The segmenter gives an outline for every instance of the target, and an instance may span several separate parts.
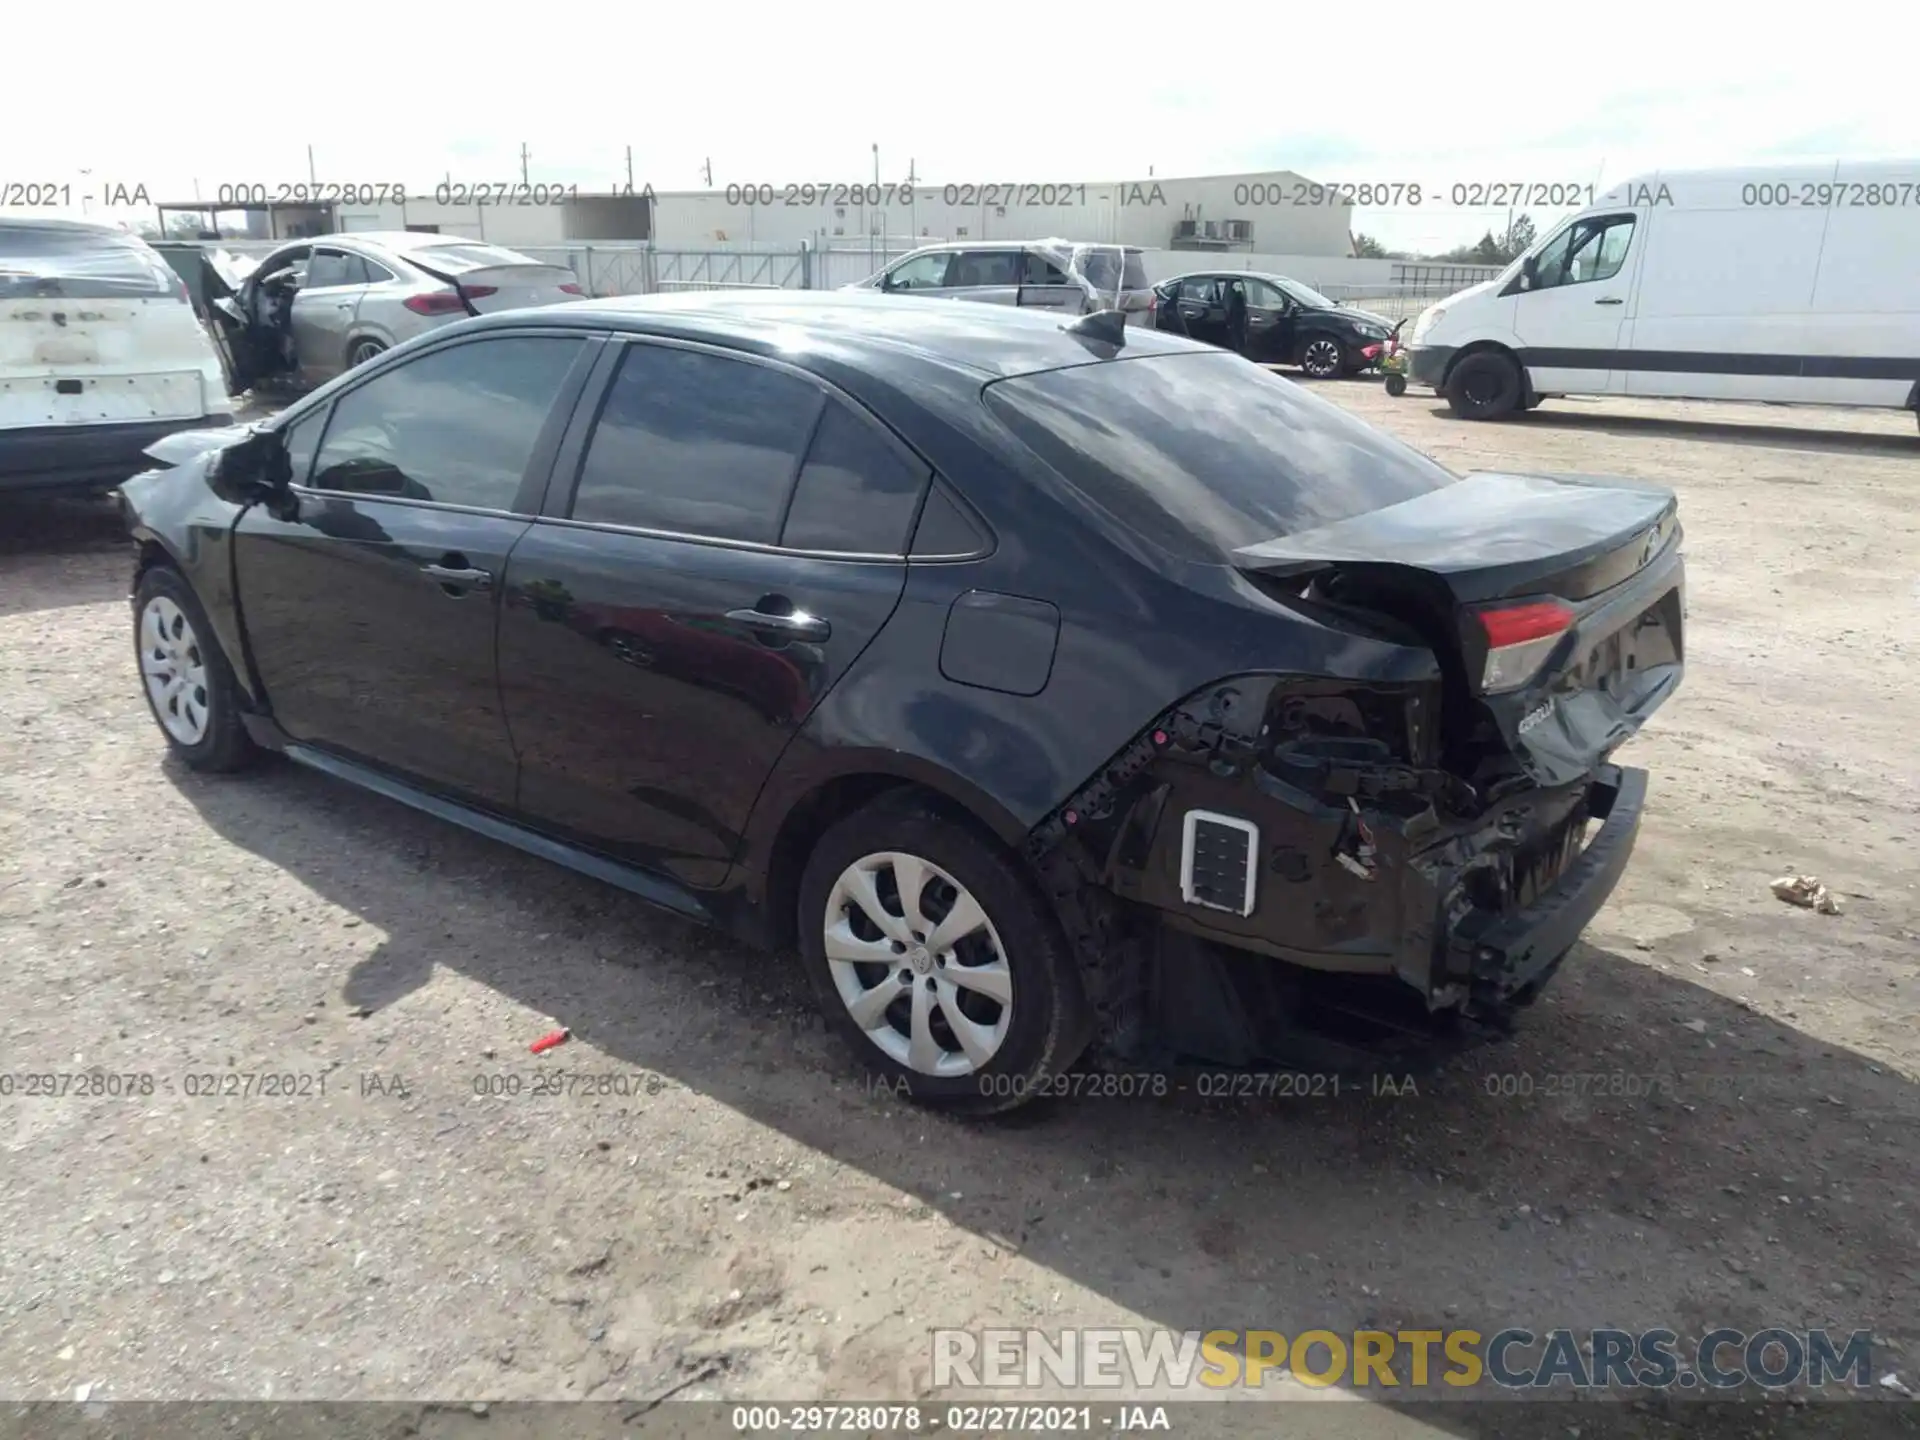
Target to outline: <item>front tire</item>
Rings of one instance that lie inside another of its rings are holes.
[[[1329,379],[1339,377],[1351,367],[1345,346],[1334,336],[1321,333],[1309,335],[1301,345],[1299,364],[1304,374],[1313,379]]]
[[[234,771],[247,765],[258,753],[242,722],[233,675],[201,605],[183,576],[167,565],[156,565],[143,574],[134,594],[134,641],[143,693],[170,749],[191,769],[214,772]]]
[[[1404,375],[1392,372],[1385,377],[1384,384],[1386,393],[1392,397],[1398,397],[1404,395],[1407,389],[1407,381]]]
[[[823,1012],[872,1079],[921,1103],[979,1115],[1009,1110],[1045,1091],[1047,1081],[1077,1060],[1090,1035],[1089,1014],[1069,948],[1041,894],[1012,858],[990,841],[921,805],[885,799],[834,824],[819,841],[802,877],[798,897],[798,931],[803,958]]]
[[[1509,357],[1497,351],[1483,351],[1466,356],[1456,363],[1446,382],[1445,395],[1455,416],[1472,420],[1491,420],[1503,418],[1516,410],[1523,400],[1524,386],[1518,365]]]

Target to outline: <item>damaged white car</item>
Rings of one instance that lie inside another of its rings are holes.
[[[584,294],[572,271],[492,244],[438,233],[365,232],[331,235],[284,244],[244,275],[227,251],[208,251],[204,256],[214,333],[236,392],[259,387],[311,388],[414,336],[462,318],[501,310],[559,304]]]

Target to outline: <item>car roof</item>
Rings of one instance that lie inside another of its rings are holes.
[[[115,224],[96,221],[53,217],[10,210],[0,210],[0,223],[10,228],[27,228],[59,233],[75,233],[108,236],[143,245],[151,243],[140,235]]]
[[[880,295],[858,291],[739,290],[593,299],[500,313],[461,322],[462,330],[561,326],[613,330],[697,340],[789,360],[805,368],[809,354],[828,353],[841,364],[879,363],[908,357],[952,372],[1000,378],[1114,359],[1210,351],[1212,347],[1145,327],[1129,327],[1120,348],[1069,333],[1060,313],[933,298]]]
[[[1289,277],[1270,272],[1260,272],[1241,270],[1200,270],[1185,272],[1169,277],[1161,283],[1166,284],[1189,278],[1211,278],[1231,279],[1238,278],[1255,279],[1296,284],[1302,283]]]
[[[1011,239],[989,240],[983,239],[976,241],[965,240],[934,243],[919,247],[907,254],[913,255],[943,251],[979,251],[1027,249],[1049,245],[1049,241],[1042,239],[1015,240]],[[1131,253],[1144,253],[1144,247],[1093,241],[1067,242],[1069,248],[1088,248],[1117,249]]]

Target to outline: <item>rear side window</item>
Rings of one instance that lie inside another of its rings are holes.
[[[988,409],[1071,486],[1123,527],[1183,559],[1224,564],[1239,547],[1312,529],[1395,504],[1453,483],[1456,477],[1432,460],[1354,418],[1306,388],[1227,353],[1203,353],[1116,360],[998,381],[985,390]]]
[[[572,519],[720,539],[774,544],[795,476],[826,397],[815,385],[769,366],[673,347],[637,344],[628,347],[589,442],[571,512]]]
[[[309,263],[304,284],[306,289],[366,283],[364,268],[356,257],[337,251],[315,250]]]
[[[1064,286],[1073,284],[1068,275],[1046,257],[1034,252],[1026,252],[1023,256],[1023,284],[1033,286]]]
[[[961,253],[955,262],[953,272],[947,283],[955,287],[988,287],[1011,286],[1019,284],[1020,254],[1014,251],[970,251]]]
[[[81,225],[0,223],[0,300],[43,298],[184,298],[178,278],[157,253],[134,237]]]
[[[903,555],[926,477],[925,469],[909,465],[872,424],[837,400],[828,401],[797,483],[780,543],[789,548],[863,554]]]

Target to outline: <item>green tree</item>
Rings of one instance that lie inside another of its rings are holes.
[[[1355,258],[1388,258],[1388,253],[1378,240],[1363,233],[1355,233],[1352,238],[1352,250]]]

